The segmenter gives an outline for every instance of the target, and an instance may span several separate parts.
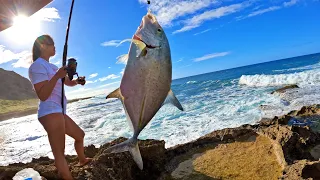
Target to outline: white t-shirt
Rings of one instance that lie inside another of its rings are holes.
[[[31,82],[33,85],[46,80],[51,80],[51,79],[59,68],[55,65],[50,63],[44,59],[40,58],[37,59],[37,60],[33,62],[29,68],[29,78]],[[40,101],[39,105],[39,109],[44,106],[48,106],[48,102],[53,102],[61,107],[61,101],[62,83],[61,79],[59,79],[56,84],[51,94],[46,101]],[[64,97],[64,104],[66,104],[67,100],[65,96]]]

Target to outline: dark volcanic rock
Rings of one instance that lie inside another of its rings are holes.
[[[279,93],[283,93],[284,92],[288,89],[300,88],[298,87],[300,86],[293,84],[295,85],[288,85],[279,89],[278,89],[270,93],[273,94],[276,92]]]
[[[266,128],[261,129],[258,131],[271,139],[276,141],[281,145],[284,156],[285,159],[287,163],[291,164],[296,160],[300,160],[304,159],[311,160],[317,160],[312,157],[312,156],[310,152],[310,149],[320,143],[319,135],[313,132],[307,127],[297,127],[283,126],[273,125]]]
[[[149,140],[139,141],[139,146],[142,156],[144,164],[144,169],[141,171],[134,162],[129,152],[113,154],[104,154],[103,150],[115,144],[117,144],[127,139],[124,138],[119,138],[98,148],[91,146],[85,148],[85,152],[88,157],[93,157],[93,161],[90,164],[83,167],[74,166],[78,163],[76,156],[67,156],[66,159],[70,165],[72,174],[75,179],[84,180],[90,179],[93,180],[97,179],[104,180],[115,179],[119,180],[142,179],[156,179],[164,169],[165,161],[165,152],[164,141]],[[54,180],[59,179],[53,160],[43,157],[39,159],[35,159],[30,163],[25,164],[21,163],[14,164],[4,167],[0,167],[0,179],[2,180],[11,179],[19,171],[25,168],[32,167],[48,180]]]
[[[316,161],[312,162],[305,160],[299,160],[301,161],[296,161],[294,164],[287,166],[283,173],[283,177],[281,179],[293,180],[294,179],[311,179],[316,180],[320,179],[320,161]]]

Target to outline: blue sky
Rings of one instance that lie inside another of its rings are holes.
[[[248,0],[244,1],[226,0],[151,0],[151,5],[146,4],[147,0],[87,1],[75,0],[68,44],[68,57],[75,57],[78,62],[78,74],[86,76],[88,83],[84,86],[79,86],[71,88],[66,88],[68,98],[100,94],[105,94],[119,86],[125,65],[116,63],[117,57],[128,52],[129,43],[124,43],[116,47],[121,40],[131,38],[141,21],[142,16],[146,14],[148,7],[157,16],[158,20],[163,27],[170,43],[173,65],[173,79],[236,67],[290,57],[320,52],[320,25],[319,21],[320,13],[320,0]],[[34,41],[37,36],[44,34],[49,34],[54,38],[57,55],[49,61],[60,67],[62,57],[65,35],[71,0],[55,0],[43,9],[29,18],[28,25],[23,25],[23,28],[13,27],[0,33],[0,67],[20,74],[27,78],[27,69],[30,64],[30,52]]]

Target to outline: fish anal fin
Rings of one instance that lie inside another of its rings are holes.
[[[170,103],[177,107],[179,110],[184,111],[184,110],[181,104],[174,94],[170,88],[170,92],[169,90],[167,97],[164,102],[163,105],[166,104]]]

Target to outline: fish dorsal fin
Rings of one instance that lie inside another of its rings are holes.
[[[122,63],[123,64],[127,64],[128,59],[129,55],[128,54],[125,54],[121,55],[117,57],[118,61],[117,62],[118,64]]]
[[[117,88],[117,89],[110,93],[106,98],[106,99],[111,98],[117,98],[121,100],[123,100],[123,97],[121,93],[120,88]]]
[[[179,110],[184,111],[184,110],[178,99],[177,99],[171,89],[170,90],[168,93],[167,97],[164,102],[163,105],[166,104],[170,103],[177,107]]]

